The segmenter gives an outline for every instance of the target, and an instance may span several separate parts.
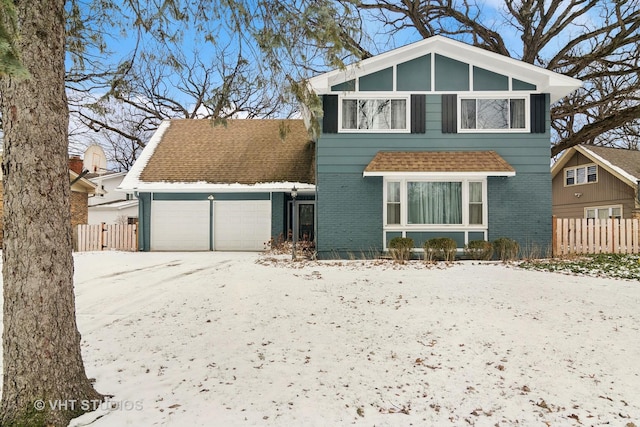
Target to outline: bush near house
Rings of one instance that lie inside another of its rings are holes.
[[[412,250],[414,246],[414,241],[412,238],[400,237],[396,237],[391,239],[389,243],[389,251],[393,259],[397,261],[403,262],[410,259]]]
[[[493,241],[492,245],[495,255],[502,261],[515,260],[518,256],[520,248],[518,243],[514,240],[506,237],[502,237]]]
[[[448,262],[454,261],[457,250],[457,244],[452,238],[444,237],[439,238],[428,239],[423,245],[425,261],[430,262],[438,260],[442,260]]]
[[[494,251],[491,242],[483,240],[474,240],[465,245],[464,251],[465,257],[475,260],[489,260],[492,258]]]

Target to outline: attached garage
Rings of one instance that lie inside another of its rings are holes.
[[[208,200],[181,200],[177,201],[153,200],[151,208],[151,250],[164,251],[179,251],[183,250],[200,251],[210,250],[210,204]]]
[[[292,193],[296,193],[300,204],[313,202],[315,190],[314,154],[316,145],[310,138],[303,120],[228,120],[226,126],[217,126],[210,120],[177,120],[165,120],[158,128],[121,184],[119,190],[133,192],[138,200],[139,218],[138,235],[139,249],[144,251],[263,251],[271,238],[291,236],[293,204]],[[314,236],[313,215],[305,223],[305,234]]]
[[[264,250],[264,244],[271,238],[271,201],[220,201],[214,203],[214,240],[214,249],[224,251],[259,251]]]
[[[151,251],[206,251],[210,250],[231,251],[259,251],[264,249],[265,242],[269,241],[271,234],[271,200],[257,200],[209,201],[205,193],[202,200],[153,200],[151,204]]]

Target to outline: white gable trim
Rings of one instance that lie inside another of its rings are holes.
[[[312,78],[308,81],[311,88],[317,94],[323,94],[330,93],[332,86],[354,79],[359,77],[389,68],[401,63],[423,56],[429,53],[437,54],[520,80],[537,85],[536,92],[545,93],[550,93],[552,103],[556,101],[582,86],[582,81],[566,76],[508,57],[441,36],[434,36],[429,38],[386,52],[340,69],[328,72]],[[432,57],[432,78],[434,77],[433,68],[435,62]]]
[[[116,191],[127,191],[129,192],[137,190],[141,184],[140,177],[144,169],[148,163],[160,142],[164,134],[170,125],[170,120],[164,120],[155,132],[130,170],[120,184]]]

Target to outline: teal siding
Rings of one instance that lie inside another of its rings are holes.
[[[522,250],[527,250],[534,247],[540,250],[540,254],[544,255],[551,245],[551,213],[552,209],[551,176],[549,171],[545,173],[522,173],[510,178],[492,177],[488,178],[488,203],[489,225],[488,240],[492,241],[500,237],[508,237],[515,240],[519,243]]]
[[[317,145],[317,224],[318,228],[317,241],[318,257],[330,257],[334,254],[371,253],[384,247],[382,216],[382,177],[362,177],[364,169],[378,151],[469,151],[494,150],[516,169],[516,177],[489,177],[488,182],[488,240],[504,237],[514,238],[524,248],[535,245],[543,251],[547,249],[551,236],[550,133],[521,133],[443,134],[441,130],[441,95],[427,95],[427,121],[425,134],[383,134],[379,133],[323,134]],[[469,240],[484,239],[483,233],[469,234]],[[545,111],[547,126],[549,130],[549,106]],[[465,244],[461,240],[459,248]]]
[[[178,201],[181,200],[185,201],[196,200],[208,200],[209,195],[213,194],[215,200],[224,201],[258,200],[270,200],[270,193],[250,193],[246,192],[240,193],[217,193],[215,192],[211,193],[208,192],[204,193],[153,193],[153,200],[174,200]]]
[[[286,214],[286,204],[285,197],[284,193],[272,193],[271,216],[271,237],[277,239],[281,233],[284,238],[286,238],[287,234],[285,229],[286,225]]]
[[[407,232],[405,236],[414,239],[414,247],[421,249],[426,241],[431,239],[438,238],[446,237],[454,239],[458,248],[464,247],[465,243],[465,232],[448,232],[445,231],[441,232]]]
[[[435,54],[435,90],[440,91],[466,91],[470,90],[469,73],[469,65],[465,63]]]
[[[473,67],[473,89],[476,91],[507,91],[509,88],[509,79],[507,76],[496,73],[477,67]]]
[[[150,251],[150,245],[151,199],[151,193],[140,193],[138,196],[139,201],[138,205],[139,209],[138,241],[139,251],[143,251],[147,252]]]
[[[517,79],[512,79],[512,90],[517,91],[523,90],[524,91],[534,91],[537,89],[536,85],[531,84]]]
[[[355,91],[355,80],[353,79],[342,83],[335,85],[331,87],[331,91],[337,91],[335,92],[346,91]]]
[[[317,174],[322,183],[317,188],[317,201],[316,205],[317,215],[317,231],[316,240],[319,258],[327,258],[350,256],[361,257],[365,255],[375,254],[382,250],[383,245],[382,212],[382,178],[375,177],[364,179],[361,173],[338,174]]]
[[[426,55],[397,65],[397,76],[396,89],[399,91],[431,91],[431,55]]]
[[[393,68],[388,68],[383,70],[363,76],[359,78],[359,91],[393,91]]]

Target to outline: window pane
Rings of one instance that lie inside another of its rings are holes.
[[[621,218],[621,208],[617,207],[618,208],[612,208],[611,211],[611,216],[615,218]]]
[[[477,99],[477,129],[508,129],[509,125],[509,116],[508,99]]]
[[[572,169],[568,170],[566,170],[566,185],[571,185],[575,184],[575,182],[574,175],[575,177],[574,170]]]
[[[609,210],[607,209],[597,209],[598,218],[603,219],[607,219],[609,215]]]
[[[525,99],[510,99],[510,121],[512,129],[525,129]]]
[[[391,100],[391,129],[406,129],[406,100]]]
[[[597,165],[587,166],[587,182],[596,182],[597,180]]]
[[[342,100],[342,129],[356,129],[357,121],[357,100]]]
[[[400,224],[400,203],[388,203],[387,206],[387,224]]]
[[[460,182],[409,182],[407,185],[408,197],[408,224],[462,224],[462,205],[461,188],[462,186]]]
[[[596,210],[594,209],[587,209],[586,212],[586,218],[596,218]]]
[[[359,115],[358,128],[361,129],[390,129],[391,125],[391,105],[390,100],[384,99],[368,99],[364,100],[358,100]]]
[[[465,99],[461,101],[461,129],[476,129],[476,99]]]
[[[481,225],[482,223],[482,204],[470,204],[469,209],[469,224],[474,225]]]
[[[388,182],[387,185],[387,202],[400,202],[400,183],[398,182]]]
[[[473,203],[482,203],[482,183],[480,182],[470,182],[469,185],[469,201]]]
[[[580,184],[586,182],[586,168],[579,168],[577,169],[576,170],[576,174],[577,180],[576,178],[576,183]]]

